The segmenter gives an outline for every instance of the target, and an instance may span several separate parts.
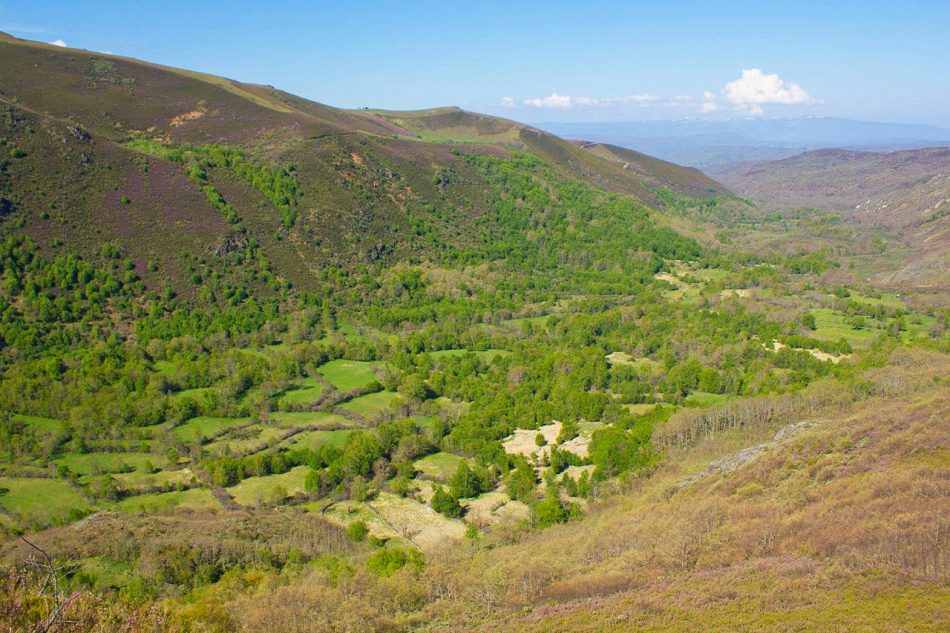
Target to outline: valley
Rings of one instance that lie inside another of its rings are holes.
[[[610,144],[568,141],[534,127],[453,107],[411,112],[332,108],[271,88],[104,54],[0,37],[0,628],[28,631],[69,605],[59,631],[655,631],[864,630],[944,631],[950,622],[948,572],[950,322],[947,271],[945,150],[912,150],[900,156],[821,152],[705,173]]]

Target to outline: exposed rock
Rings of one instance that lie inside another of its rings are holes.
[[[244,234],[230,233],[224,239],[218,246],[214,248],[213,253],[215,256],[222,257],[230,253],[245,247],[248,242],[247,238]]]

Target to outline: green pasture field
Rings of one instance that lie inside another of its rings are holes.
[[[117,509],[128,512],[163,512],[175,509],[210,510],[220,509],[221,505],[208,489],[194,488],[183,491],[174,491],[162,493],[156,493],[133,496],[123,499],[116,504]]]
[[[280,403],[291,406],[298,405],[307,405],[312,403],[318,399],[323,393],[325,388],[324,384],[313,378],[303,378],[296,381],[293,387],[284,392],[279,399]]]
[[[399,394],[387,391],[381,391],[368,394],[354,398],[340,405],[340,408],[355,412],[365,417],[381,411],[387,410],[395,403],[399,402],[403,398]]]
[[[197,441],[201,438],[207,438],[229,427],[244,424],[250,421],[250,418],[235,418],[211,416],[198,416],[173,429],[173,433],[183,442],[193,442]]]
[[[255,505],[261,502],[280,501],[289,496],[304,492],[304,482],[310,469],[306,466],[297,466],[286,473],[248,478],[227,490],[238,504],[248,506]]]
[[[87,475],[99,473],[115,473],[131,469],[144,471],[148,463],[157,466],[164,462],[164,458],[150,453],[133,452],[113,453],[68,453],[53,461],[58,467],[65,466],[72,472],[81,475]]]
[[[444,452],[438,452],[419,459],[414,462],[415,469],[424,475],[439,481],[446,481],[454,475],[461,463],[468,461],[466,458],[450,453]]]
[[[378,377],[374,370],[381,365],[378,363],[338,359],[324,364],[317,371],[323,376],[339,391],[349,391],[355,389],[367,387],[378,381]]]
[[[64,519],[71,510],[85,511],[89,509],[89,503],[67,483],[60,479],[43,478],[0,477],[0,489],[7,490],[0,495],[0,508],[17,515],[27,522],[37,520],[43,523]]]

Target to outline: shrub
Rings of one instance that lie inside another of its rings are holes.
[[[478,474],[471,469],[466,462],[461,462],[449,483],[451,495],[457,498],[469,498],[478,496],[481,492],[481,482]]]
[[[557,487],[555,486],[549,486],[546,498],[535,506],[535,519],[537,526],[543,529],[555,524],[566,522],[570,517],[572,513],[562,503],[559,497]]]
[[[506,483],[509,495],[514,499],[524,501],[528,500],[535,487],[536,479],[536,475],[534,470],[525,458],[521,457],[517,461],[515,469],[506,477]]]
[[[370,572],[379,577],[388,577],[404,567],[409,566],[417,571],[422,571],[425,566],[423,554],[419,550],[406,548],[393,547],[379,550],[368,558],[366,564]]]
[[[363,542],[366,538],[369,532],[368,526],[365,521],[359,520],[349,524],[346,531],[349,538],[354,542]]]
[[[431,502],[432,508],[438,512],[450,518],[456,518],[460,516],[462,511],[457,498],[446,492],[441,486],[436,488]]]

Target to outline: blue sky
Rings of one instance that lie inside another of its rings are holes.
[[[923,1],[797,2],[512,2],[282,2],[138,2],[55,0],[0,0],[0,30],[25,38],[130,56],[274,86],[334,106],[409,109],[451,104],[526,121],[578,121],[751,116],[831,115],[870,120],[928,123],[950,128],[950,0]]]

